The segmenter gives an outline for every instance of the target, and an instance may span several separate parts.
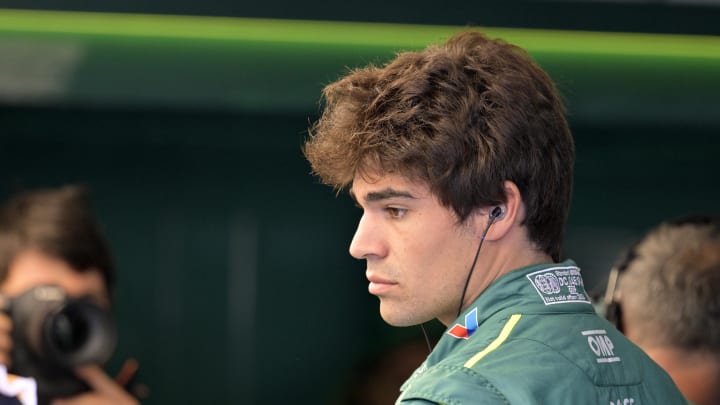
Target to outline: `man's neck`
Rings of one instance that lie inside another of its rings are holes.
[[[553,263],[552,257],[540,251],[531,243],[525,239],[519,239],[514,243],[505,243],[494,245],[492,242],[487,245],[487,251],[480,252],[480,259],[477,264],[464,301],[463,309],[476,300],[489,285],[502,276],[514,270],[533,265],[548,263]],[[482,249],[486,248],[485,244]]]
[[[488,245],[488,251],[485,257],[480,260],[483,267],[478,273],[484,272],[491,278],[485,287],[498,278],[507,273],[517,269],[533,265],[553,262],[552,258],[547,254],[539,250],[536,245],[528,240],[526,227],[517,226],[500,241],[495,243],[491,242]]]

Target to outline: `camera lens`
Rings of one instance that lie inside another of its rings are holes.
[[[68,367],[92,363],[101,364],[107,361],[113,350],[115,341],[114,329],[109,313],[98,307],[84,300],[69,300],[48,313],[44,318],[42,350],[43,356],[54,361],[61,366]]]
[[[67,354],[74,353],[86,344],[88,339],[90,326],[88,323],[88,317],[75,305],[68,305],[60,312],[55,315],[51,321],[49,327],[49,338],[53,346],[58,352]]]
[[[72,369],[80,365],[91,364],[104,364],[110,357],[114,348],[116,335],[110,312],[96,305],[90,299],[69,297],[62,288],[52,285],[44,285],[35,287],[12,299],[8,310],[13,322],[12,336],[13,340],[11,374],[31,376],[36,380],[39,400],[71,396],[89,390],[87,384],[73,373]]]

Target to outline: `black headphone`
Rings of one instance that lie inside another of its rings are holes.
[[[484,230],[477,248],[474,258],[470,267],[460,299],[459,307],[457,312],[459,316],[462,311],[463,304],[465,295],[469,284],[470,279],[472,275],[479,256],[480,250],[482,246],[486,236],[490,228],[495,221],[500,220],[505,217],[506,211],[505,206],[496,206],[492,208],[489,214],[489,220]]]
[[[616,298],[617,285],[620,277],[638,256],[637,247],[646,239],[647,233],[627,249],[610,271],[606,291],[604,297],[605,308],[604,315],[607,320],[616,327],[619,331],[623,332],[622,305]],[[720,230],[720,216],[704,215],[689,215],[663,222],[666,225],[677,227],[687,225],[701,226],[705,225],[715,227],[716,230]],[[653,232],[651,230],[648,234]]]
[[[620,276],[629,266],[637,256],[636,248],[643,239],[633,244],[621,257],[619,261],[611,268],[608,279],[604,300],[605,306],[604,315],[607,320],[620,331],[623,332],[622,311],[621,303],[616,299],[616,295],[618,280]]]
[[[502,219],[506,214],[506,210],[504,206],[496,206],[490,211],[489,216],[491,222]]]

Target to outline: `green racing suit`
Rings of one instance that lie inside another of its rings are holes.
[[[592,404],[611,405],[671,405],[687,403],[667,373],[605,320],[596,314],[585,289],[579,268],[570,260],[561,263],[530,266],[507,273],[491,284],[458,318],[446,331],[427,359],[402,386],[396,405],[429,404],[460,405],[476,404],[551,405],[565,404],[584,405]]]

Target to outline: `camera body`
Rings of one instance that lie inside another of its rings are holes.
[[[13,321],[12,340],[13,338],[12,362],[9,372],[17,375],[36,378],[39,404],[48,403],[51,399],[72,396],[88,390],[88,386],[74,374],[73,367],[90,364],[103,364],[109,359],[115,349],[116,333],[111,314],[87,299],[69,297],[62,288],[52,285],[41,285],[30,289],[16,297],[4,297],[5,301],[4,309]]]

